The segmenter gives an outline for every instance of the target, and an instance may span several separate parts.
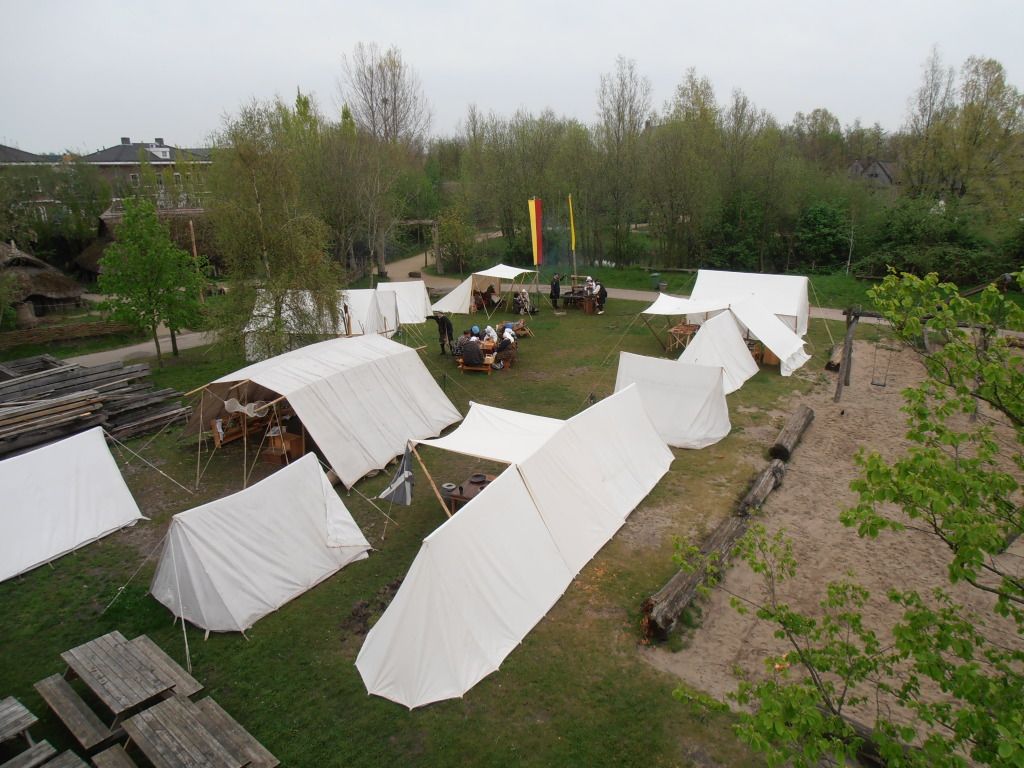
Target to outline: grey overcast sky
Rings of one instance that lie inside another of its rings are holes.
[[[505,116],[521,108],[537,113],[545,108],[588,122],[594,121],[599,75],[612,71],[617,54],[632,59],[652,82],[654,106],[663,105],[690,66],[711,80],[721,103],[737,88],[785,123],[797,112],[827,106],[845,126],[858,117],[866,126],[878,121],[887,131],[899,128],[931,47],[937,45],[946,64],[959,67],[970,54],[996,58],[1006,67],[1011,84],[1024,86],[1024,3],[1019,0],[726,0],[699,2],[688,0],[583,1],[354,0],[177,0],[171,4],[143,0],[0,0],[0,142],[34,152],[69,150],[87,152],[117,143],[122,135],[137,141],[160,137],[178,146],[201,146],[227,115],[252,98],[293,97],[297,86],[315,95],[323,112],[336,115],[341,56],[360,41],[397,46],[417,72],[433,108],[432,134],[454,134],[470,103]]]

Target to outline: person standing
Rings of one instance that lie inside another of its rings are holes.
[[[451,321],[447,316],[440,312],[434,312],[431,319],[437,322],[440,348],[440,355],[446,354],[446,344],[449,349],[453,348],[454,330]]]
[[[550,297],[553,309],[558,309],[558,301],[560,297],[560,275],[556,272],[553,276],[550,283]]]
[[[598,283],[596,287],[597,303],[597,314],[603,314],[608,293],[603,284]]]

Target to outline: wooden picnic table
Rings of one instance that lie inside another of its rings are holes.
[[[205,725],[206,720],[197,705],[183,697],[173,696],[125,720],[123,726],[131,741],[140,749],[156,768],[197,768],[204,765],[213,768],[242,768],[251,762],[247,757],[233,756]]]
[[[451,504],[451,511],[454,513],[459,507],[463,506],[471,500],[483,490],[491,482],[496,479],[496,475],[490,475],[478,473],[468,478],[454,491],[448,497]]]
[[[30,746],[34,743],[28,732],[28,728],[38,722],[38,718],[34,715],[14,697],[8,697],[0,701],[0,743],[20,736],[24,737]]]
[[[116,630],[61,654],[62,658],[68,666],[65,678],[76,676],[83,681],[114,715],[113,726],[117,725],[125,714],[169,692],[175,686],[175,681],[155,668],[154,664],[139,647],[127,641],[121,633]]]

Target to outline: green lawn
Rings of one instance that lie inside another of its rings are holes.
[[[765,447],[748,434],[750,426],[782,423],[769,409],[788,409],[787,398],[825,380],[822,368],[829,344],[824,324],[814,320],[809,340],[816,356],[799,375],[786,379],[766,368],[729,399],[734,430],[723,442],[702,451],[677,451],[673,468],[502,666],[461,698],[410,711],[367,693],[353,664],[364,637],[350,616],[354,605],[367,600],[378,615],[387,586],[404,576],[424,537],[446,519],[418,467],[415,503],[390,511],[400,526],[389,525],[365,500],[386,485],[388,472],[363,480],[342,498],[376,549],[373,553],[257,623],[246,635],[216,633],[207,640],[191,625],[187,632],[194,673],[208,691],[288,766],[592,766],[758,765],[731,733],[731,715],[676,702],[670,693],[679,682],[645,664],[639,652],[638,605],[671,575],[672,534],[709,530],[725,515],[749,479]],[[170,515],[241,488],[243,447],[235,442],[213,456],[197,494],[187,494],[137,461],[118,456],[128,483],[149,520],[0,586],[0,696],[15,695],[43,719],[35,735],[63,748],[72,744],[34,691],[31,683],[64,669],[58,653],[114,628],[130,637],[145,632],[179,661],[184,661],[183,636],[169,612],[146,593]],[[570,416],[613,390],[618,349],[657,356],[661,346],[635,315],[643,304],[616,300],[604,316],[540,314],[529,321],[537,336],[522,340],[520,365],[488,376],[459,374],[449,358],[438,355],[431,323],[405,335],[463,414],[470,400],[556,417]],[[194,348],[152,375],[158,384],[187,391],[243,364],[237,354]],[[197,467],[196,439],[180,441],[175,430],[131,443],[168,474],[189,486],[194,483]],[[491,465],[425,448],[422,455],[437,483],[459,479]],[[270,470],[257,463],[253,481]]]

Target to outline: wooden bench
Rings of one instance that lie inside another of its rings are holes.
[[[55,674],[35,684],[35,688],[51,709],[65,725],[82,747],[89,751],[111,738],[111,732],[61,675]]]
[[[23,735],[30,747],[33,743],[28,729],[39,720],[14,697],[8,697],[0,701],[0,742]]]
[[[236,721],[216,702],[208,697],[197,701],[196,706],[205,714],[203,725],[222,745],[233,757],[246,761],[254,768],[274,768],[281,763],[257,740]]]
[[[484,365],[468,365],[464,363],[462,358],[457,358],[457,364],[459,369],[464,373],[467,371],[486,372],[489,376],[492,370],[491,365],[494,363],[495,357],[493,354],[484,357]]]
[[[178,695],[189,697],[202,690],[203,686],[178,664],[153,641],[147,635],[141,635],[129,641],[146,656],[158,673],[174,682],[173,691]]]
[[[51,761],[46,763],[44,768],[87,768],[87,763],[82,760],[78,755],[71,751],[65,751]]]
[[[137,764],[130,758],[121,745],[115,745],[91,757],[91,759],[95,768],[137,768]]]
[[[57,752],[47,741],[43,740],[30,747],[30,748],[4,763],[0,768],[33,768],[43,763]]]

